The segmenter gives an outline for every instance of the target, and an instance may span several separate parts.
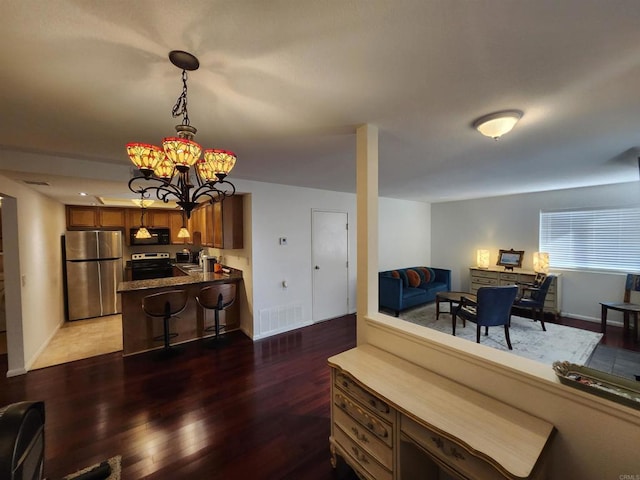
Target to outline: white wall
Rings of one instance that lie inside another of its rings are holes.
[[[238,180],[234,182],[239,192],[251,192],[251,251],[237,252],[222,251],[224,262],[246,271],[250,266],[252,296],[249,310],[253,312],[252,332],[248,332],[255,340],[312,323],[311,213],[313,209],[347,212],[350,225],[355,225],[355,198],[353,194]],[[349,312],[355,311],[355,265],[351,265],[349,271]],[[349,259],[355,262],[355,227],[349,231]],[[286,247],[279,244],[279,237],[287,237],[288,241]],[[288,288],[282,286],[282,280],[287,280]]]
[[[3,229],[7,318],[7,327],[9,358],[9,375],[25,373],[64,319],[64,308],[62,270],[61,237],[64,233],[66,224],[64,206],[33,190],[0,175],[0,193],[11,198],[3,199]]]
[[[349,235],[349,313],[356,312],[356,276],[355,195],[353,194],[238,180],[235,184],[238,192],[250,192],[244,196],[244,248],[240,250],[223,250],[208,248],[209,254],[222,257],[225,264],[243,271],[244,291],[239,293],[241,297],[241,328],[250,337],[258,339],[312,323],[312,293],[311,225],[312,209],[347,212],[350,226]],[[389,226],[380,232],[381,242],[380,255],[394,264],[387,267],[430,265],[430,206],[424,203],[380,198],[382,224]],[[280,237],[288,237],[288,246],[281,246],[278,241]],[[282,288],[282,280],[287,280],[288,288]]]
[[[431,256],[431,205],[426,203],[406,201],[386,198],[379,198],[378,213],[379,218],[378,231],[378,247],[379,271],[422,265],[424,266],[448,268],[445,264],[441,264],[439,258]],[[431,263],[432,257],[437,264]]]
[[[538,251],[539,213],[541,209],[552,209],[638,205],[640,201],[640,187],[637,182],[621,184],[496,197],[466,201],[433,204],[431,210],[432,248],[431,255],[435,262],[449,266],[452,270],[452,289],[469,290],[469,267],[476,264],[476,249],[485,248],[491,251],[491,263],[496,264],[498,249],[525,250],[523,268],[531,270],[533,252]],[[624,275],[616,273],[565,271],[558,270],[562,275],[562,293],[561,308],[563,315],[595,321],[600,320],[600,301],[621,301],[624,289]],[[610,319],[619,320],[618,312],[611,312]]]

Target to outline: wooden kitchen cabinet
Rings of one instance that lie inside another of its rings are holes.
[[[105,228],[109,227],[120,228],[124,228],[125,222],[125,210],[122,208],[99,208],[98,213],[99,226]]]
[[[145,225],[149,227],[158,228],[170,228],[171,224],[170,219],[170,213],[173,211],[169,209],[147,209],[145,216]]]
[[[212,231],[213,241],[213,247],[224,249],[238,249],[243,248],[243,196],[233,196],[224,199],[223,201],[213,204],[213,227]]]
[[[169,219],[171,235],[171,244],[187,244],[191,242],[193,238],[178,238],[178,234],[183,225],[183,211],[175,211],[173,210],[169,212]],[[190,230],[190,234],[192,233]]]
[[[66,205],[67,230],[77,230],[101,228],[108,229],[121,229],[125,228],[125,209],[119,208]]]
[[[202,246],[206,246],[223,249],[236,249],[243,248],[243,200],[241,196],[234,196],[227,198],[221,202],[217,202],[213,204],[208,203],[201,206],[192,212],[189,226],[190,234],[199,233]]]

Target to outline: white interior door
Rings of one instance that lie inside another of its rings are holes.
[[[336,212],[312,210],[312,243],[313,309],[312,316],[314,322],[342,316],[348,313],[348,218],[346,212]]]

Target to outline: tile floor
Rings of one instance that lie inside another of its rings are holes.
[[[119,351],[123,349],[122,338],[122,323],[121,314],[90,319],[67,322],[59,329],[52,340],[31,367],[32,370],[108,353]]]
[[[598,345],[592,354],[586,366],[611,374],[634,380],[640,380],[640,352],[633,351],[602,345]]]

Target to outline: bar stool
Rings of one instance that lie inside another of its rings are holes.
[[[170,339],[175,337],[179,334],[170,332],[169,320],[176,316],[184,310],[188,299],[186,290],[173,290],[149,295],[144,297],[142,301],[142,309],[150,318],[163,318],[163,335],[158,336],[153,338],[154,341],[164,341],[163,351],[168,352],[171,350]]]
[[[214,310],[214,315],[215,321],[214,325],[204,328],[204,332],[215,332],[214,342],[218,340],[221,330],[226,329],[226,324],[220,324],[220,312],[226,309],[234,303],[236,292],[236,283],[229,283],[227,284],[217,284],[205,287],[201,289],[196,299],[198,303],[204,310],[205,321],[206,319],[206,310]]]

